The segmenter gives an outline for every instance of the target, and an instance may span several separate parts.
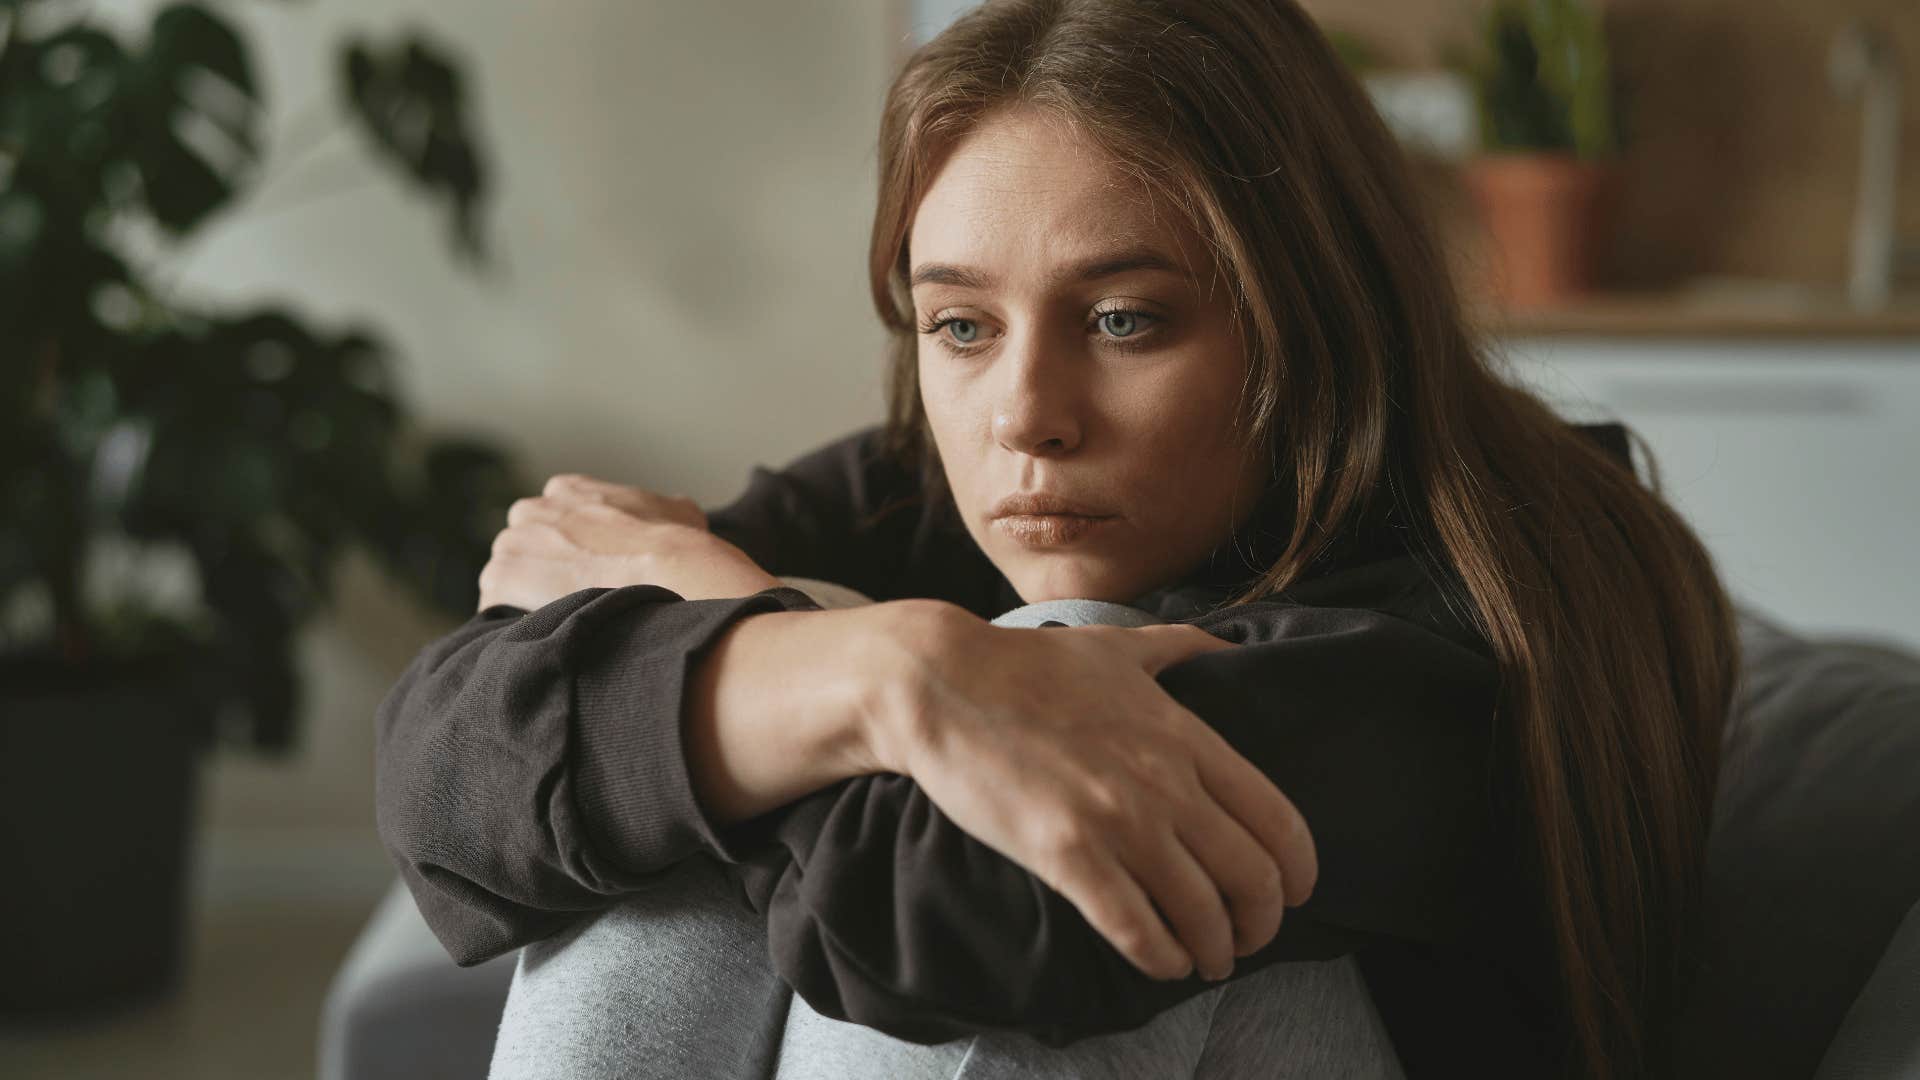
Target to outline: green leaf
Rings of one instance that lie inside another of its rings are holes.
[[[125,285],[128,270],[115,255],[80,238],[54,236],[42,237],[17,273],[0,271],[0,340],[19,344],[0,350],[0,432],[51,401],[57,406],[65,382],[110,365],[122,347],[114,330],[101,322],[92,301],[100,288]],[[69,441],[85,438],[63,431]],[[0,197],[0,214],[4,213],[5,198]]]
[[[242,178],[258,166],[260,105],[246,48],[240,37],[227,23],[200,6],[178,3],[157,14],[146,49],[135,61],[130,75],[131,159],[139,174],[147,203],[156,220],[175,233],[189,230],[230,200]]]
[[[54,229],[74,227],[103,194],[103,176],[125,137],[126,125],[121,101],[127,70],[126,53],[112,36],[84,25],[65,27],[42,38],[10,40],[0,83],[0,158],[6,158],[7,187],[34,191]]]
[[[300,623],[314,612],[314,601],[292,567],[242,533],[202,533],[192,546],[209,608],[219,615],[221,626],[214,652],[225,676],[221,681],[232,688],[238,730],[228,732],[257,747],[280,752],[290,748],[299,700],[300,677],[293,661],[293,634]]]
[[[1611,109],[1611,77],[1609,59],[1599,14],[1578,0],[1534,0],[1528,11],[1532,33],[1541,46],[1540,79],[1563,104],[1571,144],[1584,157],[1598,157],[1614,149]]]
[[[406,426],[387,348],[371,331],[320,331],[291,310],[199,311],[174,305],[117,253],[129,219],[185,234],[225,206],[259,161],[261,96],[245,42],[210,4],[176,3],[155,13],[146,37],[129,45],[85,23],[86,8],[60,7],[61,21],[16,19],[23,0],[0,0],[0,601],[22,589],[46,596],[69,634],[95,653],[177,651],[187,640],[131,600],[123,610],[86,612],[73,603],[84,577],[76,558],[99,528],[184,546],[198,563],[204,605],[209,696],[232,704],[233,732],[259,748],[290,745],[298,685],[293,635],[325,603],[340,556],[354,542],[371,543],[387,565],[419,571],[404,581],[452,612],[472,611],[476,578],[511,500],[526,489],[499,452],[474,440],[423,441]],[[355,122],[372,134],[380,155],[446,205],[460,249],[476,256],[482,247],[477,209],[487,186],[458,69],[417,40],[382,50],[366,47],[351,68]]]
[[[1325,36],[1344,65],[1357,74],[1363,74],[1381,65],[1379,50],[1368,39],[1354,31],[1333,27],[1324,28]]]
[[[386,568],[434,607],[451,615],[470,615],[478,601],[478,574],[490,557],[492,540],[505,525],[507,509],[529,486],[500,450],[489,444],[462,437],[440,437],[412,445],[398,457],[392,509],[369,532],[368,540]]]
[[[36,283],[39,275],[35,274],[46,232],[46,215],[42,205],[33,193],[19,188],[0,189],[0,340],[7,344],[0,352],[0,424],[12,419],[26,409],[36,370],[31,342],[35,339]]]
[[[1454,59],[1473,85],[1484,145],[1489,150],[1569,152],[1598,158],[1618,149],[1612,114],[1612,78],[1604,32],[1599,16],[1585,0],[1496,0],[1482,16],[1480,55],[1472,60]]]
[[[340,56],[343,88],[349,110],[385,158],[448,209],[455,249],[474,261],[485,257],[478,208],[486,188],[486,173],[457,65],[417,36],[382,48],[361,40],[349,41]]]

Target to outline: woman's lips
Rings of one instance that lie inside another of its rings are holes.
[[[994,518],[992,523],[1019,543],[1035,547],[1059,546],[1075,543],[1116,519],[1111,516],[1094,516],[1050,513],[1046,514],[1012,514]]]

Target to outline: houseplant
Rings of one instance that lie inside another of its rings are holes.
[[[143,33],[119,34],[52,0],[0,0],[0,852],[10,883],[0,894],[0,924],[20,928],[0,1011],[58,1010],[138,996],[169,983],[178,953],[184,861],[198,750],[216,736],[269,752],[293,746],[299,683],[293,657],[296,631],[327,602],[335,564],[356,543],[432,606],[471,613],[478,573],[518,483],[506,455],[481,439],[428,437],[410,425],[390,379],[388,350],[370,330],[312,326],[287,309],[228,310],[173,296],[159,271],[173,245],[207,223],[253,184],[263,155],[260,87],[245,40],[214,10],[187,2],[159,9]],[[457,67],[413,35],[385,43],[351,40],[338,47],[342,111],[376,156],[425,193],[450,219],[454,248],[470,262],[484,256],[479,209],[485,175]]]
[[[1617,150],[1613,77],[1600,15],[1584,0],[1497,0],[1482,16],[1477,52],[1452,60],[1471,85],[1480,123],[1481,153],[1466,164],[1466,182],[1483,214],[1494,255],[1493,291],[1508,306],[1527,307],[1558,303],[1586,291],[1592,283],[1598,236],[1612,178],[1611,161]]]

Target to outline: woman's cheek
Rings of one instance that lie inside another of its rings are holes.
[[[964,384],[941,372],[928,370],[938,366],[922,361],[920,380],[921,401],[938,454],[955,494],[964,495],[969,492],[972,464],[981,451],[980,441],[991,436],[991,420],[968,394]]]

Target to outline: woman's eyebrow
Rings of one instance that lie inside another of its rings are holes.
[[[1047,278],[1047,287],[1090,281],[1134,271],[1149,270],[1184,273],[1173,261],[1156,249],[1140,248],[1093,256],[1055,269]],[[988,288],[992,282],[991,276],[975,268],[943,263],[927,263],[914,268],[909,277],[910,288],[925,284],[937,284],[976,289]]]

